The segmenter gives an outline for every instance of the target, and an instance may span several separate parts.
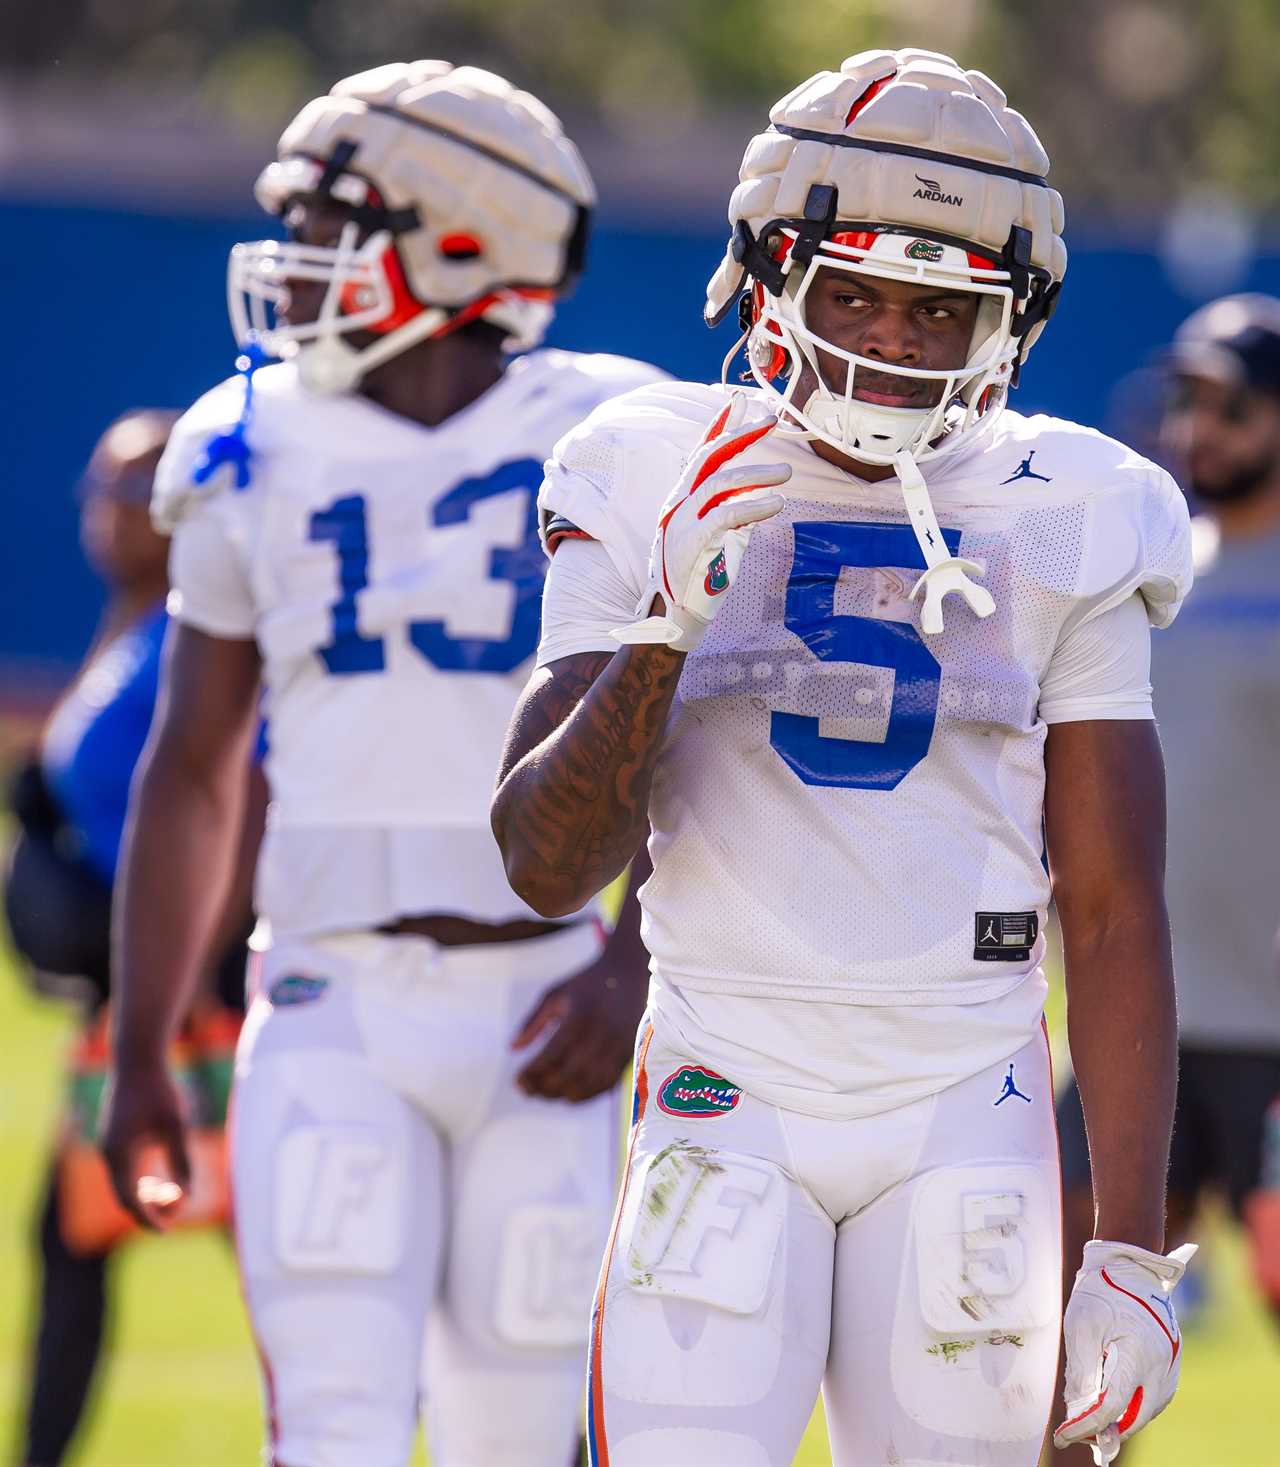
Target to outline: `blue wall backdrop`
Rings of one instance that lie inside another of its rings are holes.
[[[98,433],[116,414],[136,405],[183,406],[230,370],[233,350],[224,304],[224,266],[231,243],[263,234],[263,215],[214,219],[0,201],[0,236],[9,259],[11,341],[4,363],[6,531],[0,593],[0,692],[22,695],[25,684],[77,659],[88,639],[101,598],[78,552],[73,488]],[[558,317],[551,341],[566,347],[609,350],[646,357],[679,376],[718,378],[721,358],[733,340],[729,323],[713,334],[701,324],[702,285],[716,262],[725,238],[712,213],[705,228],[678,234],[599,226],[587,276]],[[1149,358],[1193,306],[1171,289],[1154,253],[1073,235],[1071,264],[1060,310],[1032,357],[1014,405],[1106,427],[1108,402],[1116,381]],[[1259,257],[1241,288],[1280,290],[1280,255]]]

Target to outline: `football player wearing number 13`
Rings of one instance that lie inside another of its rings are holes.
[[[424,1328],[428,1438],[438,1467],[566,1467],[581,1431],[581,1367],[593,1278],[614,1198],[614,1092],[643,1007],[648,961],[626,911],[607,952],[590,909],[549,923],[512,895],[488,827],[488,802],[506,724],[536,647],[544,561],[536,536],[536,496],[545,457],[561,434],[609,396],[661,376],[633,360],[544,350],[508,363],[505,352],[534,346],[581,259],[593,188],[578,152],[543,105],[487,72],[430,61],[384,67],[346,80],[302,110],[258,184],[259,201],[283,218],[290,240],[238,246],[231,258],[232,313],[242,342],[286,359],[213,389],[179,422],[158,473],[156,514],[172,528],[172,637],[158,723],[135,796],[118,927],[116,1077],[104,1141],[122,1198],[145,1222],[159,1219],[137,1193],[148,1141],[164,1143],[182,1170],[181,1121],[161,1056],[229,870],[233,796],[262,681],[267,697],[271,818],[258,880],[258,908],[273,930],[237,1060],[233,1163],[240,1262],[269,1392],[274,1467],[404,1467],[413,1441]]]
[[[1119,444],[1074,424],[1002,410],[1024,356],[1044,326],[1065,270],[1061,208],[1039,140],[993,82],[940,55],[911,50],[861,54],[797,87],[749,146],[730,206],[732,246],[708,288],[713,322],[739,303],[754,389],[659,384],[606,405],[559,444],[541,492],[550,569],[539,659],[509,740],[493,815],[514,887],[544,914],[569,912],[626,865],[651,820],[654,873],[640,895],[655,978],[637,1055],[636,1130],[593,1319],[588,1429],[598,1467],[786,1467],[822,1384],[838,1467],[957,1463],[1033,1467],[1049,1416],[1059,1341],[1059,1186],[1040,964],[1050,884],[1041,865],[1042,819],[1067,953],[1072,1052],[1088,1122],[1098,1216],[1065,1319],[1069,1440],[1090,1440],[1107,1457],[1171,1399],[1181,1354],[1171,1295],[1184,1260],[1162,1254],[1162,1200],[1175,1079],[1173,990],[1162,883],[1163,779],[1148,682],[1149,625],[1168,625],[1190,583],[1187,512],[1171,480]]]

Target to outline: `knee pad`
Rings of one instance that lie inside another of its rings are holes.
[[[891,1376],[901,1409],[927,1430],[983,1442],[1014,1441],[1042,1435],[1053,1389],[1061,1298],[1058,1199],[1046,1167],[1013,1163],[939,1169],[925,1176],[915,1189],[892,1329]]]
[[[583,1379],[591,1300],[612,1212],[613,1174],[608,1162],[613,1117],[601,1106],[594,1120],[580,1111],[538,1103],[486,1123],[455,1172],[453,1232],[444,1297],[430,1324],[423,1375],[432,1458],[444,1467],[566,1467],[581,1431]]]
[[[663,1467],[772,1467],[766,1448],[753,1438],[739,1433],[691,1427],[642,1431],[631,1435],[610,1447],[610,1467],[653,1467],[660,1462]]]
[[[758,1158],[705,1148],[680,1139],[646,1160],[630,1181],[608,1269],[600,1326],[608,1350],[606,1392],[634,1402],[668,1405],[733,1406],[762,1399],[776,1378],[781,1357],[787,1209],[793,1184],[778,1167]],[[610,1308],[617,1312],[618,1347],[610,1348]]]
[[[429,1353],[426,1422],[431,1461],[445,1467],[563,1467],[575,1460],[574,1449],[582,1430],[583,1361],[576,1351],[551,1367],[535,1359],[527,1370],[514,1369],[508,1360],[487,1367],[483,1361],[449,1361],[438,1348],[433,1359]]]
[[[275,1460],[300,1467],[402,1467],[409,1457],[417,1424],[417,1336],[402,1312],[389,1300],[345,1294],[341,1299],[327,1291],[305,1297],[288,1294],[255,1311],[255,1328],[267,1373]]]
[[[1267,1189],[1254,1192],[1245,1202],[1243,1211],[1255,1276],[1264,1296],[1273,1307],[1280,1308],[1280,1189]]]

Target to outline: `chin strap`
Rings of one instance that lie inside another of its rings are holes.
[[[354,391],[363,377],[376,366],[435,334],[449,321],[449,313],[441,308],[430,307],[367,347],[358,349],[349,345],[336,330],[300,344],[296,357],[299,379],[308,390],[320,394],[340,394]]]
[[[907,451],[897,453],[893,461],[912,528],[928,568],[910,591],[910,599],[915,600],[923,588],[924,598],[921,614],[921,626],[926,634],[934,635],[944,631],[942,604],[946,594],[958,592],[978,618],[985,618],[995,611],[995,603],[989,591],[968,578],[970,574],[983,575],[983,568],[974,561],[950,556],[930,500],[926,484],[914,459]]]

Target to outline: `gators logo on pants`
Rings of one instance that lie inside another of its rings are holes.
[[[683,1067],[672,1074],[664,1081],[658,1092],[658,1102],[660,1109],[669,1114],[688,1117],[709,1117],[721,1115],[736,1108],[741,1098],[741,1089],[722,1076],[704,1067],[695,1065]]]

